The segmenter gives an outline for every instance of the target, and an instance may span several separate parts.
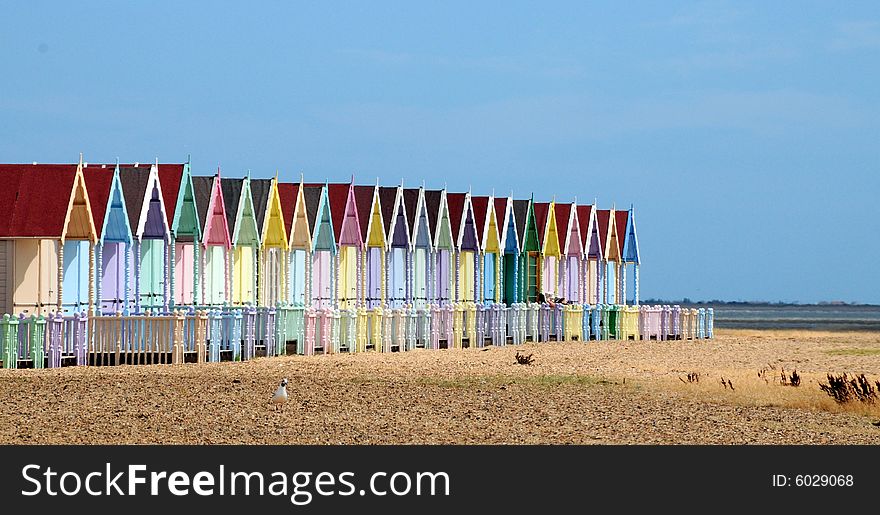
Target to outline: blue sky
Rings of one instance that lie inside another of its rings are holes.
[[[874,2],[529,2],[482,2],[212,3],[208,9],[192,2],[3,2],[0,20],[0,162],[71,162],[82,152],[87,161],[182,161],[191,153],[195,172],[210,173],[220,164],[225,175],[271,175],[278,169],[282,179],[322,180],[397,183],[496,193],[597,202],[603,207],[635,205],[641,246],[643,297],[802,301],[838,300],[880,303],[880,207],[880,3]]]

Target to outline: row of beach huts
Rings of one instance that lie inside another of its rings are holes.
[[[234,178],[191,174],[190,164],[93,164],[81,160],[75,164],[0,164],[0,314],[0,343],[5,367],[97,363],[172,362],[237,359],[276,354],[498,345],[529,341],[634,338],[704,338],[712,336],[712,311],[667,306],[639,306],[639,252],[634,210],[598,209],[596,205],[490,195],[380,184],[282,182],[277,178]]]

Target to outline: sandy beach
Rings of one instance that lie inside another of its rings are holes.
[[[497,348],[261,358],[249,362],[167,366],[76,367],[40,370],[0,370],[0,442],[16,444],[190,444],[459,444],[880,444],[880,402],[838,405],[818,387],[828,373],[866,374],[873,381],[880,380],[880,332],[849,332],[718,330],[715,340],[662,342],[634,341],[539,343]],[[290,398],[283,411],[275,411],[266,403],[282,377],[288,377]],[[799,387],[782,384],[794,370],[802,379]],[[532,365],[517,364],[515,353],[532,354]]]

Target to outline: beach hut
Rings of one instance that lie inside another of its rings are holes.
[[[419,188],[405,188],[403,191],[408,225],[411,231],[411,261],[410,266],[411,274],[409,279],[410,283],[408,301],[418,308],[425,308],[432,297],[432,283],[430,279],[433,272],[432,235],[429,216],[425,198],[425,190],[423,186]]]
[[[334,292],[334,280],[335,272],[332,267],[336,250],[334,234],[326,184],[303,184],[303,193],[306,209],[306,213],[311,235],[311,258],[309,278],[309,289],[311,306],[317,308],[326,308],[333,307],[335,297]]]
[[[251,179],[250,185],[257,226],[260,236],[260,251],[258,255],[257,272],[257,304],[261,306],[275,306],[285,298],[285,258],[288,246],[287,237],[277,186],[277,177],[272,179]]]
[[[406,217],[402,186],[395,187],[379,187],[379,195],[381,204],[382,218],[386,235],[386,301],[389,307],[396,308],[403,307],[407,300],[407,284],[410,243],[410,232]]]
[[[479,256],[479,242],[470,193],[448,193],[447,198],[450,220],[456,251],[456,278],[455,299],[459,302],[471,302],[475,301],[476,274]]]
[[[520,292],[518,296],[520,302],[536,302],[538,297],[540,282],[540,264],[541,248],[539,242],[539,233],[534,211],[534,201],[530,200],[514,200],[514,211],[517,228],[517,233],[520,237],[520,264],[519,268]]]
[[[498,223],[495,211],[494,196],[472,196],[471,198],[480,249],[479,265],[477,287],[478,293],[477,300],[487,302],[499,302],[501,288],[499,284],[501,261],[499,257],[500,251]]]
[[[127,311],[130,289],[128,278],[126,257],[130,254],[132,236],[119,174],[118,165],[94,165],[82,167],[87,189],[90,193],[89,200],[98,238],[95,250],[95,298],[98,313],[107,315]]]
[[[201,255],[199,243],[202,233],[193,190],[189,160],[183,164],[158,164],[159,181],[161,185],[167,223],[170,230],[172,244],[168,246],[171,256],[169,260],[174,265],[170,268],[169,301],[170,305],[188,305],[197,304],[200,300],[199,288]]]
[[[501,277],[500,281],[502,293],[501,298],[504,303],[510,305],[519,301],[518,297],[519,253],[520,246],[513,201],[512,197],[494,197],[495,212],[500,235],[499,246],[502,250],[501,271]]]
[[[603,248],[601,243],[597,212],[594,205],[578,205],[577,208],[580,233],[583,239],[583,291],[582,302],[592,305],[600,303],[602,298],[601,291],[602,286],[601,277],[601,269],[603,261]]]
[[[327,185],[327,196],[332,217],[332,225],[336,248],[333,268],[336,272],[335,282],[336,286],[336,293],[335,300],[337,308],[347,309],[357,307],[359,303],[360,283],[358,269],[363,247],[353,181],[348,183],[335,183]]]
[[[287,301],[295,306],[305,306],[308,298],[307,286],[308,282],[308,265],[311,253],[311,240],[301,179],[300,183],[279,183],[278,188],[286,229],[288,236]]]
[[[558,242],[560,246],[562,257],[560,264],[558,290],[559,296],[569,301],[581,302],[582,277],[581,270],[582,242],[577,215],[576,203],[555,203],[554,206],[558,232]]]
[[[622,253],[622,262],[624,265],[629,264],[633,265],[633,279],[634,289],[633,293],[634,305],[639,306],[639,275],[640,257],[634,211],[632,205],[628,213],[627,225],[624,232],[625,236],[625,241]]]
[[[455,247],[449,213],[446,189],[442,190],[426,190],[424,193],[426,209],[428,214],[428,224],[431,230],[433,257],[431,267],[432,273],[428,280],[433,282],[429,302],[445,305],[454,300],[455,288],[455,275],[453,271]]]
[[[166,288],[169,284],[168,249],[171,240],[166,209],[158,171],[158,163],[151,165],[143,165],[136,163],[132,166],[120,166],[120,177],[135,248],[131,255],[129,284],[134,284],[133,308],[136,314],[145,309],[156,310],[167,310],[169,306],[169,293]]]
[[[257,297],[257,266],[260,243],[260,238],[250,186],[251,180],[249,176],[242,179],[227,178],[220,182],[223,195],[227,226],[230,230],[231,255],[230,272],[230,301],[232,305],[256,305]]]
[[[613,304],[620,304],[619,285],[618,275],[620,259],[620,248],[616,223],[616,217],[614,208],[609,210],[597,210],[600,240],[603,250],[602,290],[604,303]]]
[[[555,202],[547,203],[534,203],[534,210],[538,233],[538,243],[541,250],[540,255],[540,290],[546,297],[553,298],[558,297],[558,277],[559,263],[561,256],[555,212]]]
[[[229,254],[231,247],[231,239],[229,233],[224,198],[222,192],[222,181],[219,171],[214,177],[204,176],[192,177],[199,222],[203,235],[200,241],[201,249],[201,260],[197,268],[201,273],[201,290],[198,294],[203,305],[219,306],[229,303]]]
[[[0,175],[5,183],[0,192],[0,307],[4,313],[44,314],[52,310],[76,311],[93,310],[94,286],[94,247],[97,237],[83,172],[84,165],[81,159],[79,164],[50,165],[30,164],[14,164],[0,165]]]
[[[355,201],[357,208],[361,237],[364,244],[364,249],[361,268],[361,305],[372,308],[382,305],[385,301],[385,258],[386,240],[378,184],[374,186],[354,186]]]

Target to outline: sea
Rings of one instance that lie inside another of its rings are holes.
[[[859,331],[880,331],[880,306],[855,305],[712,305],[715,314],[714,327],[719,328],[746,329],[781,329]],[[707,304],[693,307],[708,307],[711,305]]]

